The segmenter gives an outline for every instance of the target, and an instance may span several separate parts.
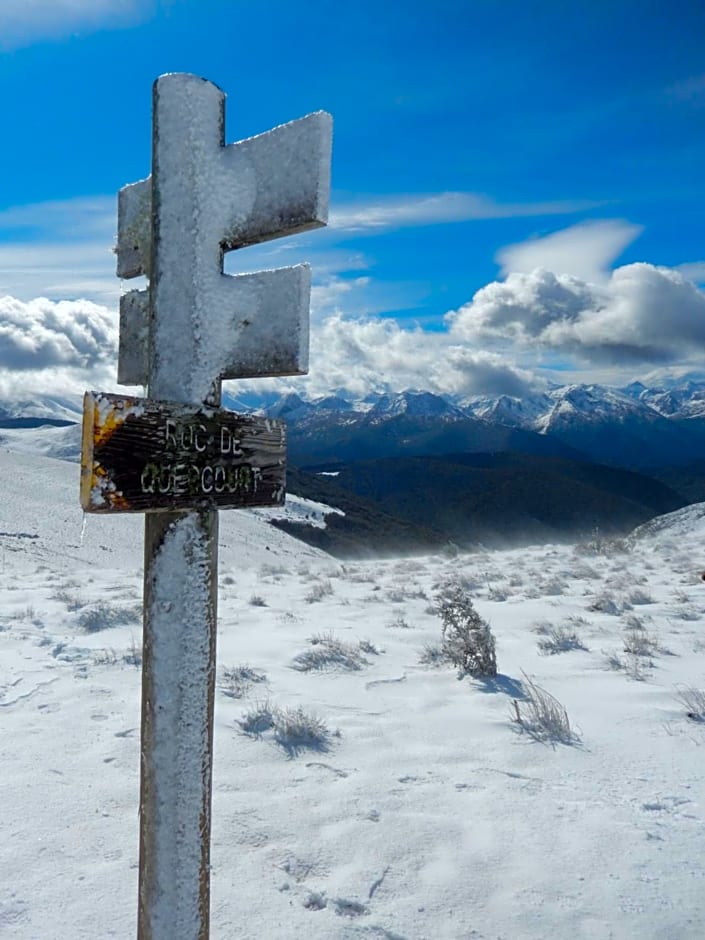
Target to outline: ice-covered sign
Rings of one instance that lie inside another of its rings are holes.
[[[130,291],[121,298],[121,337],[118,378],[122,384],[158,384],[157,397],[175,400],[204,400],[217,379],[302,374],[308,370],[309,265],[234,276],[223,274],[223,252],[326,225],[328,205],[332,120],[322,111],[229,146],[224,145],[224,95],[215,85],[192,75],[173,74],[161,77],[154,86],[154,169],[150,177],[120,190],[118,206],[118,275],[126,279],[144,274],[150,279],[149,291]],[[184,364],[196,358],[195,368],[184,376]]]
[[[148,289],[128,292],[121,298],[118,382],[148,387],[148,399],[88,394],[84,410],[83,506],[88,511],[145,511],[145,557],[138,940],[207,940],[209,929],[210,815],[217,600],[217,506],[277,505],[284,496],[284,436],[282,424],[220,411],[221,379],[300,374],[307,372],[310,272],[307,264],[235,277],[223,274],[224,252],[324,225],[327,219],[332,121],[323,111],[227,147],[224,141],[224,93],[213,84],[190,74],[169,74],[154,82],[151,177],[121,189],[118,208],[118,277],[147,276]]]

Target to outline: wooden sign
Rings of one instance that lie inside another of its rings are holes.
[[[201,508],[233,508],[280,505],[284,503],[286,463],[285,424],[281,421],[215,409],[90,392],[84,395],[83,434],[81,473],[81,504],[85,512],[147,512]]]

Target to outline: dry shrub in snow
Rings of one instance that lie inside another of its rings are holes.
[[[400,629],[411,629],[411,626],[402,614],[400,612],[389,624],[389,628]]]
[[[249,690],[252,685],[262,683],[266,681],[266,674],[260,670],[255,669],[247,665],[241,665],[233,667],[224,667],[222,670],[220,687],[225,695],[232,698],[240,698]]]
[[[304,598],[307,603],[311,604],[319,602],[326,596],[330,596],[334,593],[332,585],[328,578],[315,582]]]
[[[446,658],[442,647],[438,644],[426,643],[419,655],[419,662],[424,665],[428,665],[436,667],[446,662]]]
[[[552,655],[573,650],[587,650],[587,648],[580,638],[575,630],[566,625],[550,626],[544,631],[542,631],[543,635],[537,644],[540,652],[546,655]]]
[[[315,715],[306,712],[300,707],[277,709],[274,714],[273,729],[274,740],[292,757],[296,756],[302,750],[328,751],[330,747],[331,734],[325,723]]]
[[[687,717],[694,721],[705,722],[705,691],[692,687],[683,686],[676,689],[676,697],[683,707]]]
[[[243,733],[255,737],[259,737],[273,726],[275,707],[270,704],[269,699],[254,705],[246,712],[238,723]]]
[[[456,582],[448,582],[436,596],[436,609],[442,621],[442,634],[441,647],[445,659],[459,668],[462,672],[475,677],[484,676],[496,676],[497,672],[495,641],[489,625],[476,611],[470,597],[462,586]]]
[[[630,604],[635,606],[642,605],[646,605],[654,603],[654,600],[651,594],[646,590],[637,587],[628,593],[628,600]]]
[[[521,702],[514,700],[514,719],[521,727],[540,740],[552,740],[567,744],[577,743],[579,736],[571,727],[566,709],[554,696],[536,684],[522,671],[525,699]]]
[[[641,629],[633,627],[625,631],[623,638],[624,652],[639,657],[651,658],[658,649],[658,642],[656,638],[649,635],[642,627]]]
[[[366,641],[355,644],[342,641],[330,632],[323,634],[316,634],[308,638],[312,648],[304,651],[293,658],[293,669],[304,672],[329,669],[358,670],[369,664],[363,653],[376,652],[375,648]]]
[[[330,748],[331,738],[339,734],[332,734],[324,722],[316,716],[307,712],[300,706],[295,708],[272,706],[268,700],[255,705],[245,713],[238,723],[243,733],[256,738],[262,738],[266,732],[272,732],[272,739],[291,757],[295,757],[303,750],[326,751]]]
[[[119,625],[135,624],[140,622],[142,614],[142,608],[139,604],[128,606],[118,606],[101,601],[96,603],[85,606],[77,618],[79,626],[88,633],[95,633]]]
[[[595,530],[592,538],[575,546],[573,551],[579,555],[611,557],[615,555],[628,554],[630,550],[629,544],[624,539],[605,537]]]
[[[653,665],[653,660],[628,651],[624,657],[620,656],[617,652],[611,651],[603,651],[606,666],[613,671],[623,671],[630,678],[636,681],[646,681],[648,674],[647,669]]]
[[[266,601],[261,595],[253,594],[250,598],[248,603],[252,606],[259,607],[266,607],[267,605]]]
[[[595,596],[589,604],[587,609],[594,612],[604,613],[617,616],[625,609],[611,594],[604,592],[599,595]]]

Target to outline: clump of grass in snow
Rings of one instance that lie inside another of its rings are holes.
[[[683,707],[687,717],[694,721],[705,722],[705,691],[692,687],[683,686],[676,689],[676,697]]]
[[[628,609],[628,605],[621,604],[610,594],[606,592],[594,597],[588,606],[588,610],[618,616],[624,609]]]
[[[56,600],[65,604],[67,608],[70,612],[76,612],[86,605],[86,600],[75,594],[73,594],[65,590],[59,590],[52,595],[52,599]]]
[[[587,648],[580,638],[575,630],[571,629],[567,626],[550,626],[537,644],[540,652],[546,655],[552,655],[573,650],[587,650]]]
[[[265,733],[271,731],[273,740],[291,757],[295,757],[303,750],[312,750],[322,752],[329,750],[332,738],[340,735],[331,733],[326,724],[318,717],[306,711],[300,706],[294,708],[273,706],[268,700],[257,704],[247,711],[238,723],[243,733],[256,738],[262,738]]]
[[[630,550],[629,544],[624,539],[605,537],[596,531],[590,539],[575,546],[574,551],[577,555],[599,556],[610,557],[620,554],[628,554]]]
[[[636,681],[645,681],[647,677],[647,668],[653,665],[653,659],[646,659],[642,656],[628,653],[622,658],[616,651],[603,651],[606,666],[613,671],[624,671],[628,677]]]
[[[623,639],[624,652],[634,656],[651,658],[658,649],[658,642],[656,638],[649,635],[642,627],[641,629],[632,627],[624,632]]]
[[[325,723],[315,715],[306,712],[300,707],[277,709],[274,714],[273,730],[275,742],[284,749],[290,757],[294,757],[303,749],[326,752],[330,747],[331,734]]]
[[[419,662],[424,665],[428,665],[437,667],[445,663],[446,659],[442,648],[440,644],[426,643],[421,651],[419,655]]]
[[[654,600],[651,594],[646,590],[637,587],[630,591],[628,595],[628,600],[631,605],[646,605],[654,603]]]
[[[253,594],[249,600],[249,605],[257,607],[266,607],[267,605],[265,600],[261,595]]]
[[[521,703],[517,700],[513,700],[514,712],[513,717],[517,724],[539,740],[550,740],[568,744],[576,743],[580,737],[571,726],[566,709],[555,697],[535,683],[522,670],[525,698]]]
[[[333,587],[329,579],[326,579],[315,582],[309,591],[305,596],[304,600],[309,604],[318,603],[325,597],[333,594]]]
[[[95,665],[103,665],[112,666],[121,663],[138,667],[142,665],[142,650],[133,639],[130,647],[119,656],[113,648],[108,649],[96,650],[93,655],[93,661]]]
[[[225,695],[232,698],[242,698],[252,685],[262,683],[266,681],[266,674],[259,670],[253,668],[248,665],[241,665],[233,667],[223,667],[220,687]]]
[[[312,648],[301,653],[294,657],[293,668],[303,672],[330,669],[359,670],[370,663],[362,653],[371,651],[375,648],[365,640],[356,644],[345,642],[330,632],[323,634],[315,634],[308,639]]]
[[[389,622],[389,628],[402,629],[406,630],[411,628],[410,624],[407,621],[401,613],[400,613]]]
[[[255,737],[259,737],[265,732],[273,727],[275,709],[268,700],[254,704],[238,722],[243,733]]]
[[[94,604],[90,604],[83,608],[77,619],[80,627],[88,633],[95,633],[119,625],[134,624],[139,623],[142,613],[141,605],[119,606],[100,601]]]
[[[546,596],[558,596],[564,594],[566,587],[566,582],[555,576],[544,581],[539,582],[538,587],[541,595]]]

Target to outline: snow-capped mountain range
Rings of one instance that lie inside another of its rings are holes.
[[[317,413],[365,414],[371,423],[399,416],[438,418],[451,421],[469,417],[480,418],[491,423],[546,432],[554,426],[570,423],[571,416],[589,417],[593,424],[608,419],[653,415],[668,418],[705,418],[705,382],[689,381],[673,388],[649,388],[638,382],[619,389],[598,384],[555,386],[546,391],[519,398],[506,395],[455,398],[421,390],[406,390],[395,394],[385,393],[358,398],[348,397],[343,393],[308,400],[296,393],[289,393],[270,405],[259,409],[270,415],[301,421]]]
[[[515,450],[548,455],[580,457],[592,461],[630,467],[650,467],[689,463],[705,458],[705,382],[687,381],[672,387],[649,387],[637,382],[620,389],[598,384],[557,386],[522,398],[507,396],[452,398],[418,390],[407,390],[397,394],[370,395],[360,400],[339,393],[312,401],[292,392],[260,411],[289,421],[293,446],[299,462],[354,459],[354,455],[369,457],[450,452]]]
[[[455,452],[514,451],[575,458],[626,467],[656,467],[687,464],[705,459],[705,382],[689,378],[676,384],[649,387],[639,381],[620,388],[597,384],[555,386],[521,398],[506,395],[454,398],[420,390],[373,394],[357,398],[338,391],[322,398],[308,399],[294,392],[277,399],[235,398],[227,390],[223,399],[225,407],[243,411],[243,404],[250,410],[285,419],[289,425],[291,460],[298,465],[386,456],[438,454]],[[0,403],[0,429],[80,422],[81,397],[53,395]]]

